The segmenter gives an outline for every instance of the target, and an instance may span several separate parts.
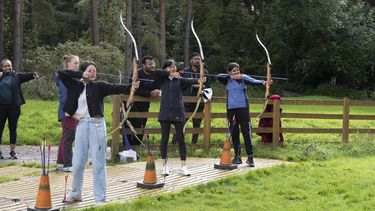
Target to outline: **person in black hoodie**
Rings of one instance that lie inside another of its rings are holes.
[[[193,84],[198,83],[198,79],[188,79],[180,77],[174,60],[169,59],[164,62],[162,67],[164,71],[155,71],[156,77],[156,82],[160,85],[161,93],[160,112],[159,110],[158,120],[161,126],[162,136],[160,146],[161,155],[163,160],[162,175],[169,175],[169,169],[167,166],[167,146],[169,138],[170,130],[172,124],[174,125],[176,132],[176,138],[179,145],[179,150],[181,162],[181,167],[179,170],[180,174],[187,176],[191,176],[186,166],[186,147],[184,138],[183,129],[185,118],[184,114],[185,112],[184,106],[182,98],[184,90],[188,88]]]
[[[76,72],[69,70],[64,70],[58,71],[59,77],[68,90],[67,100],[64,109],[67,114],[79,120],[75,136],[75,146],[73,154],[73,178],[71,191],[65,202],[70,203],[82,200],[82,195],[83,175],[88,158],[88,151],[90,150],[92,156],[94,193],[96,204],[104,203],[106,199],[106,150],[107,146],[106,139],[106,125],[104,119],[104,109],[103,100],[105,96],[117,94],[126,94],[132,89],[138,88],[139,82],[132,83],[132,86],[128,85],[111,84],[104,81],[95,81],[96,75],[96,63],[88,61],[79,66],[81,71]]]
[[[12,62],[8,59],[1,60],[0,83],[0,145],[5,124],[8,119],[8,124],[10,139],[10,159],[18,159],[14,150],[15,150],[17,135],[17,126],[21,111],[21,105],[25,104],[25,100],[22,94],[21,88],[21,84],[30,80],[40,78],[36,72],[24,73],[16,73],[12,68]],[[0,159],[4,159],[3,158],[2,154],[0,150]]]

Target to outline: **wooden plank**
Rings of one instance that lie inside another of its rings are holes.
[[[343,120],[342,124],[343,129],[342,130],[342,141],[346,143],[348,142],[349,136],[349,123],[350,105],[350,99],[346,97],[344,97],[343,102]]]
[[[349,114],[349,119],[352,120],[375,120],[375,115],[355,115],[351,114],[350,116]]]
[[[274,100],[273,103],[273,119],[272,142],[275,145],[279,144],[280,125],[280,101],[278,100]]]
[[[352,101],[351,99],[350,104],[352,106],[375,106],[375,101]]]
[[[343,101],[341,100],[301,100],[283,99],[285,100],[281,100],[281,105],[320,105],[337,106],[341,106]]]
[[[113,101],[112,124],[112,130],[114,130],[119,126],[120,120],[120,97],[117,95],[116,95],[112,97]],[[119,130],[116,130],[112,135],[111,154],[112,159],[116,158],[117,155],[119,151]]]
[[[341,120],[342,118],[342,114],[315,114],[309,113],[311,114],[305,113],[281,113],[281,117],[284,118],[291,118],[308,119],[337,119]]]
[[[203,136],[204,148],[206,152],[209,152],[210,148],[210,144],[211,130],[211,101],[208,101],[208,102],[204,104],[204,134]]]

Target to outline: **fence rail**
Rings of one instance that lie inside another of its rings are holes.
[[[368,115],[350,114],[350,106],[375,106],[375,102],[371,101],[353,101],[348,98],[343,98],[343,100],[298,100],[292,99],[280,100],[269,100],[268,104],[273,104],[273,112],[266,112],[262,114],[262,117],[273,119],[273,127],[252,128],[252,132],[259,133],[272,133],[272,144],[278,144],[280,133],[316,133],[327,134],[327,133],[342,134],[342,142],[349,142],[349,133],[375,133],[375,129],[357,128],[350,128],[349,125],[350,120],[375,120],[375,115]],[[211,124],[212,119],[223,119],[226,121],[226,112],[212,112],[212,104],[226,103],[226,98],[222,97],[213,97],[210,102],[205,103],[204,112],[198,112],[194,118],[203,118],[203,128],[187,128],[185,133],[198,133],[203,134],[203,146],[206,151],[210,149],[211,134],[216,133],[226,133],[228,128],[213,127]],[[292,119],[325,119],[342,120],[342,128],[292,128],[280,127],[280,121],[287,118]],[[300,106],[304,105],[331,106],[342,106],[342,113],[338,114],[323,114],[303,112],[304,113],[296,113],[280,112],[281,105],[295,105]],[[113,129],[119,125],[120,119],[120,101],[127,99],[125,95],[117,95],[113,97]],[[112,134],[112,156],[118,155],[119,147],[119,132],[118,130]],[[131,112],[128,117],[157,118],[158,112]],[[152,97],[148,98],[136,96],[133,101],[144,102],[159,102],[161,97]],[[264,105],[264,99],[249,99],[249,104],[260,104]],[[161,134],[160,128],[147,128],[149,134]],[[184,102],[197,102],[197,97],[184,97]],[[260,114],[251,112],[251,118],[254,118]],[[140,128],[136,128],[137,133],[141,134],[142,132]],[[191,116],[191,113],[185,113],[187,118]]]

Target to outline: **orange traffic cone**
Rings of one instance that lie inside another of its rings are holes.
[[[137,182],[137,187],[140,188],[151,189],[160,188],[164,186],[164,183],[158,183],[157,180],[156,174],[155,161],[153,155],[152,155],[149,153],[147,157],[145,175],[144,173],[144,178],[143,182]]]
[[[228,169],[230,170],[238,168],[236,164],[232,164],[231,159],[232,156],[231,151],[231,144],[229,140],[225,140],[227,141],[224,141],[222,154],[221,155],[221,159],[219,164],[214,164],[214,168],[219,169]]]
[[[29,208],[26,210],[60,210],[57,208],[52,208],[51,195],[50,189],[49,176],[47,175],[42,175],[40,179],[39,188],[36,200],[35,207],[36,208]]]

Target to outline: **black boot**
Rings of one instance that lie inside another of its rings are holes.
[[[4,156],[3,158],[2,154],[0,150],[0,159],[4,159]]]
[[[246,163],[248,164],[248,167],[255,167],[254,163],[253,156],[248,156]]]
[[[232,164],[242,164],[242,161],[240,156],[235,155],[233,159],[232,160]]]
[[[18,157],[16,155],[15,151],[11,151],[10,154],[10,159],[18,159]]]

